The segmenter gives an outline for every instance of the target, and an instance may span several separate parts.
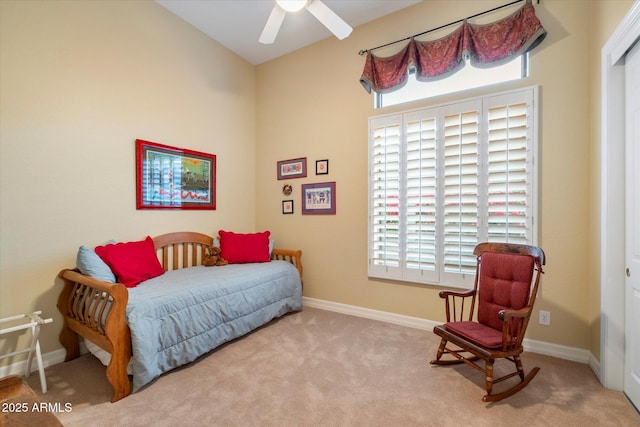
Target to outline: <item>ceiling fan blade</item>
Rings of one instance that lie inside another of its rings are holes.
[[[353,29],[343,20],[320,0],[311,0],[307,6],[308,11],[312,14],[340,40],[341,40],[349,36]]]
[[[286,15],[286,11],[281,8],[277,5],[275,5],[268,19],[261,35],[258,41],[263,44],[272,44],[275,40],[281,26]]]

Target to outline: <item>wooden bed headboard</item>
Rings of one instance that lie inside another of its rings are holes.
[[[165,271],[201,265],[207,247],[211,247],[213,243],[213,238],[205,234],[194,232],[174,232],[157,236],[153,238],[154,246],[158,255],[161,264]]]

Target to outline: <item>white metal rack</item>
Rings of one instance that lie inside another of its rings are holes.
[[[31,344],[28,348],[5,354],[0,355],[0,359],[6,358],[25,353],[28,353],[25,371],[25,378],[30,375],[34,352],[36,356],[41,385],[43,394],[47,392],[47,387],[39,341],[40,326],[52,322],[52,318],[44,319],[40,318],[41,311],[9,317],[0,319],[0,323],[4,323],[28,318],[28,322],[15,326],[9,327],[4,329],[0,329],[0,336],[9,333],[31,328],[32,338]]]

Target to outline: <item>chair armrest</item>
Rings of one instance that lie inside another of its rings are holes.
[[[510,310],[506,309],[498,311],[498,315],[501,320],[508,322],[512,318],[522,318],[529,317],[531,312],[531,308],[526,307],[518,310]]]
[[[532,307],[525,307],[518,310],[512,310],[506,309],[498,311],[498,316],[503,322],[502,340],[503,344],[502,347],[503,351],[511,350],[521,346],[529,319],[532,311]]]
[[[468,315],[468,320],[472,320],[476,291],[473,289],[464,291],[442,290],[439,293],[440,298],[445,299],[445,308],[446,320],[447,322],[464,320],[465,314],[465,299],[472,296],[472,300],[469,306]]]
[[[471,296],[475,293],[474,289],[470,289],[465,291],[443,290],[440,290],[439,293],[440,298],[446,298],[449,296],[457,297],[461,297],[465,298],[466,297]]]

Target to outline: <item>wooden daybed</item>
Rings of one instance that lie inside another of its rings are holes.
[[[82,274],[76,269],[64,269],[59,274],[65,285],[59,297],[58,307],[64,318],[60,341],[66,350],[65,362],[80,357],[79,335],[83,337],[109,353],[111,357],[106,370],[107,379],[112,384],[114,391],[111,401],[114,402],[127,396],[132,392],[132,385],[127,370],[136,346],[132,344],[132,333],[127,317],[127,307],[132,289],[128,289],[122,283],[110,283]],[[166,273],[162,276],[178,275],[182,273],[222,274],[233,273],[235,268],[248,268],[253,269],[283,267],[297,273],[286,272],[296,277],[297,287],[301,287],[302,266],[300,250],[273,249],[270,259],[286,263],[276,263],[272,262],[218,267],[201,267],[202,261],[206,248],[212,246],[214,241],[212,237],[200,233],[188,232],[180,232],[161,235],[152,239],[161,265]],[[278,308],[279,312],[262,314],[260,318],[250,325],[251,329],[257,327],[255,322],[260,322],[259,326],[287,312],[301,309],[301,290],[296,290],[295,303],[290,302]],[[213,339],[209,339],[205,344],[208,348],[199,350],[203,354],[224,342],[238,337],[248,332],[247,327],[233,327],[233,336],[216,337],[218,330],[207,331]],[[282,281],[278,279],[262,287],[270,289]],[[221,319],[222,328],[228,323],[229,319]],[[254,306],[246,311],[258,311]],[[188,267],[197,267],[188,271],[184,271]],[[237,273],[242,281],[243,273]],[[246,329],[238,334],[237,329]],[[208,317],[222,317],[218,314]],[[234,305],[232,311],[238,311]],[[252,278],[257,275],[252,271]]]

